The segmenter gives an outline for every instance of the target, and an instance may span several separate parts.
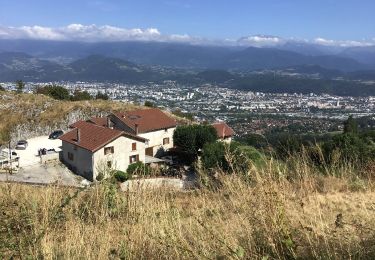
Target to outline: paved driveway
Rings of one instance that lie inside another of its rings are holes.
[[[61,151],[62,141],[58,139],[54,140],[48,139],[48,136],[42,136],[33,138],[27,140],[28,142],[28,147],[24,150],[16,150],[16,151],[20,158],[20,167],[22,168],[30,166],[39,164],[40,162],[40,158],[38,155],[38,150],[42,148],[50,149],[53,148],[57,151]]]
[[[89,182],[81,177],[72,173],[69,169],[59,163],[49,163],[51,164],[44,165],[38,164],[26,167],[21,169],[17,172],[11,175],[3,173],[0,174],[0,181],[7,181],[24,183],[33,184],[57,184],[67,186],[81,187],[89,184]]]

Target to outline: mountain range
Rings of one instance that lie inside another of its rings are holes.
[[[294,47],[289,43],[276,47],[251,47],[199,46],[187,44],[152,42],[128,42],[94,43],[45,41],[25,40],[0,40],[0,82],[13,81],[20,79],[25,81],[42,82],[62,81],[115,82],[135,84],[150,82],[161,82],[165,80],[175,80],[182,83],[195,84],[211,83],[236,88],[270,92],[329,93],[343,95],[361,95],[375,92],[375,87],[368,85],[358,88],[358,81],[375,81],[375,64],[372,58],[375,52],[373,47],[364,47],[346,48],[335,54],[328,54],[324,49],[311,45],[305,44]],[[329,52],[338,51],[330,49]]]
[[[353,47],[349,48],[326,46],[316,44],[299,42],[286,42],[280,45],[265,47],[255,47],[243,45],[229,46],[219,46],[195,45],[183,43],[130,41],[126,42],[95,42],[91,43],[85,42],[52,41],[42,40],[12,40],[0,39],[0,52],[22,52],[33,56],[37,58],[51,60],[63,64],[92,55],[100,55],[108,57],[123,59],[137,64],[166,66],[175,68],[202,69],[215,69],[248,70],[279,68],[298,65],[318,65],[330,69],[338,69],[344,71],[366,70],[375,68],[375,46],[363,47]]]

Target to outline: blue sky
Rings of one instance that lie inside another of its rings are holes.
[[[94,0],[0,0],[0,26],[7,27],[33,26],[35,25],[54,28],[72,24],[95,25],[109,25],[124,28],[156,28],[163,34],[185,34],[213,39],[222,39],[227,38],[236,39],[243,36],[261,34],[312,39],[318,37],[335,40],[354,40],[373,39],[375,35],[375,0],[234,0]]]

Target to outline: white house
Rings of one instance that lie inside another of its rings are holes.
[[[130,164],[139,161],[145,162],[145,145],[146,141],[144,138],[137,136],[118,130],[96,125],[91,122],[80,121],[71,126],[74,129],[60,137],[62,141],[62,161],[75,173],[82,176],[91,181],[95,180],[100,172],[105,172],[105,169],[111,168],[117,170],[126,171]]]
[[[127,170],[129,164],[139,161],[146,163],[146,158],[162,155],[164,152],[173,147],[173,134],[176,127],[176,121],[158,109],[142,109],[120,113],[113,113],[106,117],[96,118],[92,118],[86,121],[79,121],[70,126],[73,130],[60,137],[63,143],[62,148],[63,152],[62,161],[76,173],[83,176],[91,181],[95,180],[98,174],[102,169],[107,167],[123,171]]]
[[[122,113],[113,113],[108,116],[110,120],[111,127],[127,132],[146,139],[147,141],[147,146],[145,152],[146,156],[158,156],[163,154],[164,152],[173,147],[173,135],[176,128],[176,121],[158,109],[154,108],[152,109],[147,109],[135,110]]]

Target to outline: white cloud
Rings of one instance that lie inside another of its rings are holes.
[[[0,27],[0,38],[15,39],[30,39],[53,40],[60,40],[83,41],[91,42],[100,41],[127,41],[131,40],[154,41],[188,41],[192,40],[192,37],[185,35],[163,35],[155,28],[142,29],[138,28],[128,29],[106,25],[102,26],[93,25],[71,24],[67,26],[56,28],[37,26],[7,27]]]
[[[256,36],[252,36],[244,37],[238,40],[238,44],[241,45],[252,46],[256,47],[273,46],[281,45],[281,44],[285,43],[285,40],[279,37],[274,36],[258,35],[254,35]]]
[[[349,47],[358,47],[371,46],[375,45],[375,43],[374,39],[367,41],[366,40],[360,41],[347,40],[343,41],[332,40],[321,38],[317,38],[313,40],[313,43],[326,46],[330,46]]]
[[[30,39],[53,40],[76,41],[92,42],[131,41],[147,41],[170,42],[180,42],[193,44],[212,45],[243,46],[266,47],[273,47],[282,45],[288,42],[301,43],[309,43],[327,46],[349,47],[360,46],[371,46],[375,45],[375,38],[368,40],[357,41],[349,40],[344,40],[340,41],[327,39],[319,37],[311,40],[292,38],[283,38],[275,36],[263,35],[256,35],[240,38],[239,40],[229,39],[225,39],[215,40],[198,37],[194,37],[187,34],[170,34],[172,35],[163,34],[156,28],[148,28],[144,29],[138,28],[129,29],[107,25],[99,26],[94,24],[90,25],[75,24],[71,24],[63,27],[51,28],[53,27],[33,26],[11,27],[0,26],[0,39]]]

